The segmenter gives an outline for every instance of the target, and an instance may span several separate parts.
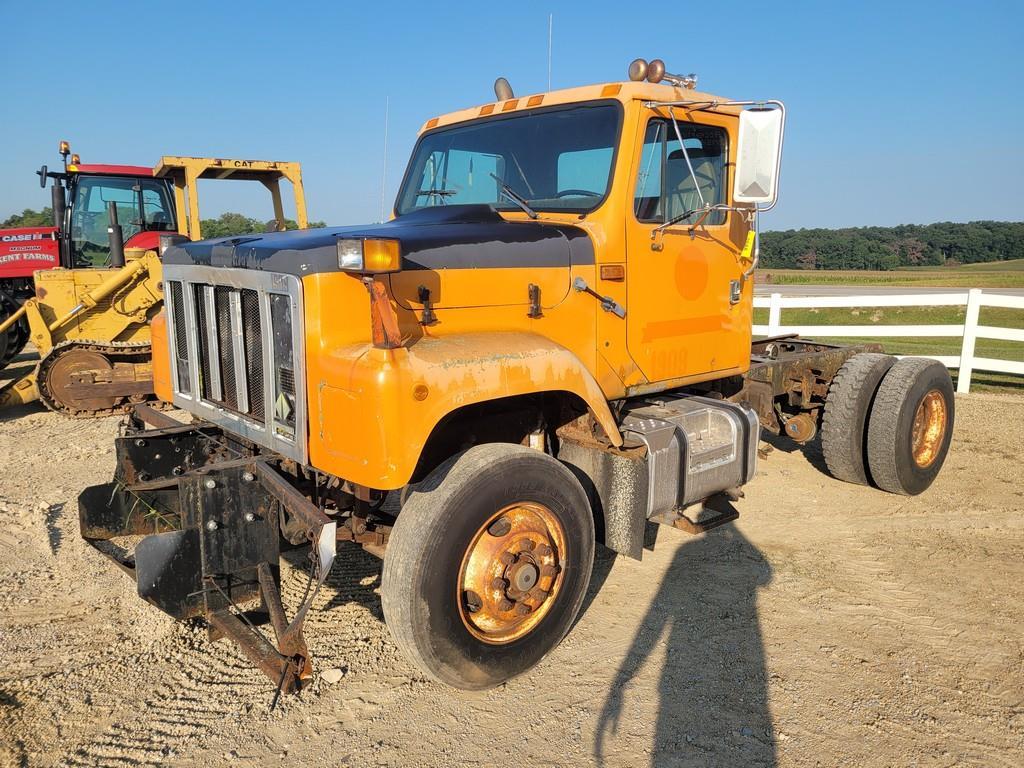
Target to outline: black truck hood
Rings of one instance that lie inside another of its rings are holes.
[[[594,263],[593,245],[585,231],[575,226],[537,221],[508,222],[488,205],[453,205],[421,209],[381,224],[335,227],[254,235],[246,235],[184,243],[170,248],[164,254],[164,263],[252,269],[302,275],[338,270],[336,242],[339,238],[362,237],[396,238],[401,242],[403,270],[565,266]]]

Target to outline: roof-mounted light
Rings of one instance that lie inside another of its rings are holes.
[[[401,267],[401,252],[399,240],[383,238],[360,238],[341,238],[337,240],[338,267],[343,270],[363,274],[381,274],[399,271]]]
[[[65,140],[61,140],[59,143],[59,154],[66,158],[71,152],[69,142]]]

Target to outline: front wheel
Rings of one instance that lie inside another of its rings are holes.
[[[562,640],[576,618],[588,586],[594,553],[594,524],[586,493],[571,472],[555,459],[532,449],[510,444],[478,445],[442,464],[409,494],[393,529],[385,555],[381,591],[384,617],[397,644],[414,663],[436,680],[461,689],[491,688],[531,668]]]

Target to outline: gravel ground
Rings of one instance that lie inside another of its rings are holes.
[[[267,712],[273,686],[226,641],[211,643],[200,626],[177,624],[136,597],[132,582],[77,536],[76,496],[83,487],[110,479],[118,420],[70,421],[31,407],[0,417],[0,766],[286,765],[316,766],[585,765],[622,766],[1020,766],[1024,759],[1024,497],[1020,480],[1024,398],[1008,394],[958,397],[958,422],[951,455],[934,488],[918,498],[902,498],[832,480],[824,474],[820,451],[786,452],[781,445],[761,464],[735,523],[697,538],[666,528],[641,563],[600,552],[585,613],[564,643],[532,672],[495,690],[470,695],[429,682],[398,654],[382,622],[379,597],[380,562],[356,548],[345,547],[307,622],[307,636],[321,677],[302,694]],[[301,572],[285,566],[284,599],[294,605],[304,584]]]

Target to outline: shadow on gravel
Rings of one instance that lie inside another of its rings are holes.
[[[46,509],[45,516],[45,522],[47,533],[49,546],[52,554],[56,555],[60,549],[62,541],[62,533],[59,524],[65,505],[64,503],[52,504]]]
[[[597,765],[606,765],[606,753],[618,734],[621,715],[640,703],[646,693],[628,686],[654,651],[663,645],[666,656],[658,685],[659,700],[650,759],[651,767],[687,766],[772,767],[776,765],[775,741],[768,704],[764,650],[756,604],[757,590],[771,581],[771,568],[764,556],[734,526],[725,526],[680,546],[616,676],[599,718],[595,739]],[[621,757],[607,759],[613,765],[640,765],[635,753],[624,762]],[[627,715],[630,732],[635,728],[635,718]]]
[[[771,445],[773,449],[787,454],[801,452],[812,466],[825,475],[831,477],[822,452],[820,435],[816,437],[807,444],[802,446],[787,437],[779,436],[766,432],[762,432],[761,440]],[[767,461],[772,459],[769,453]]]

